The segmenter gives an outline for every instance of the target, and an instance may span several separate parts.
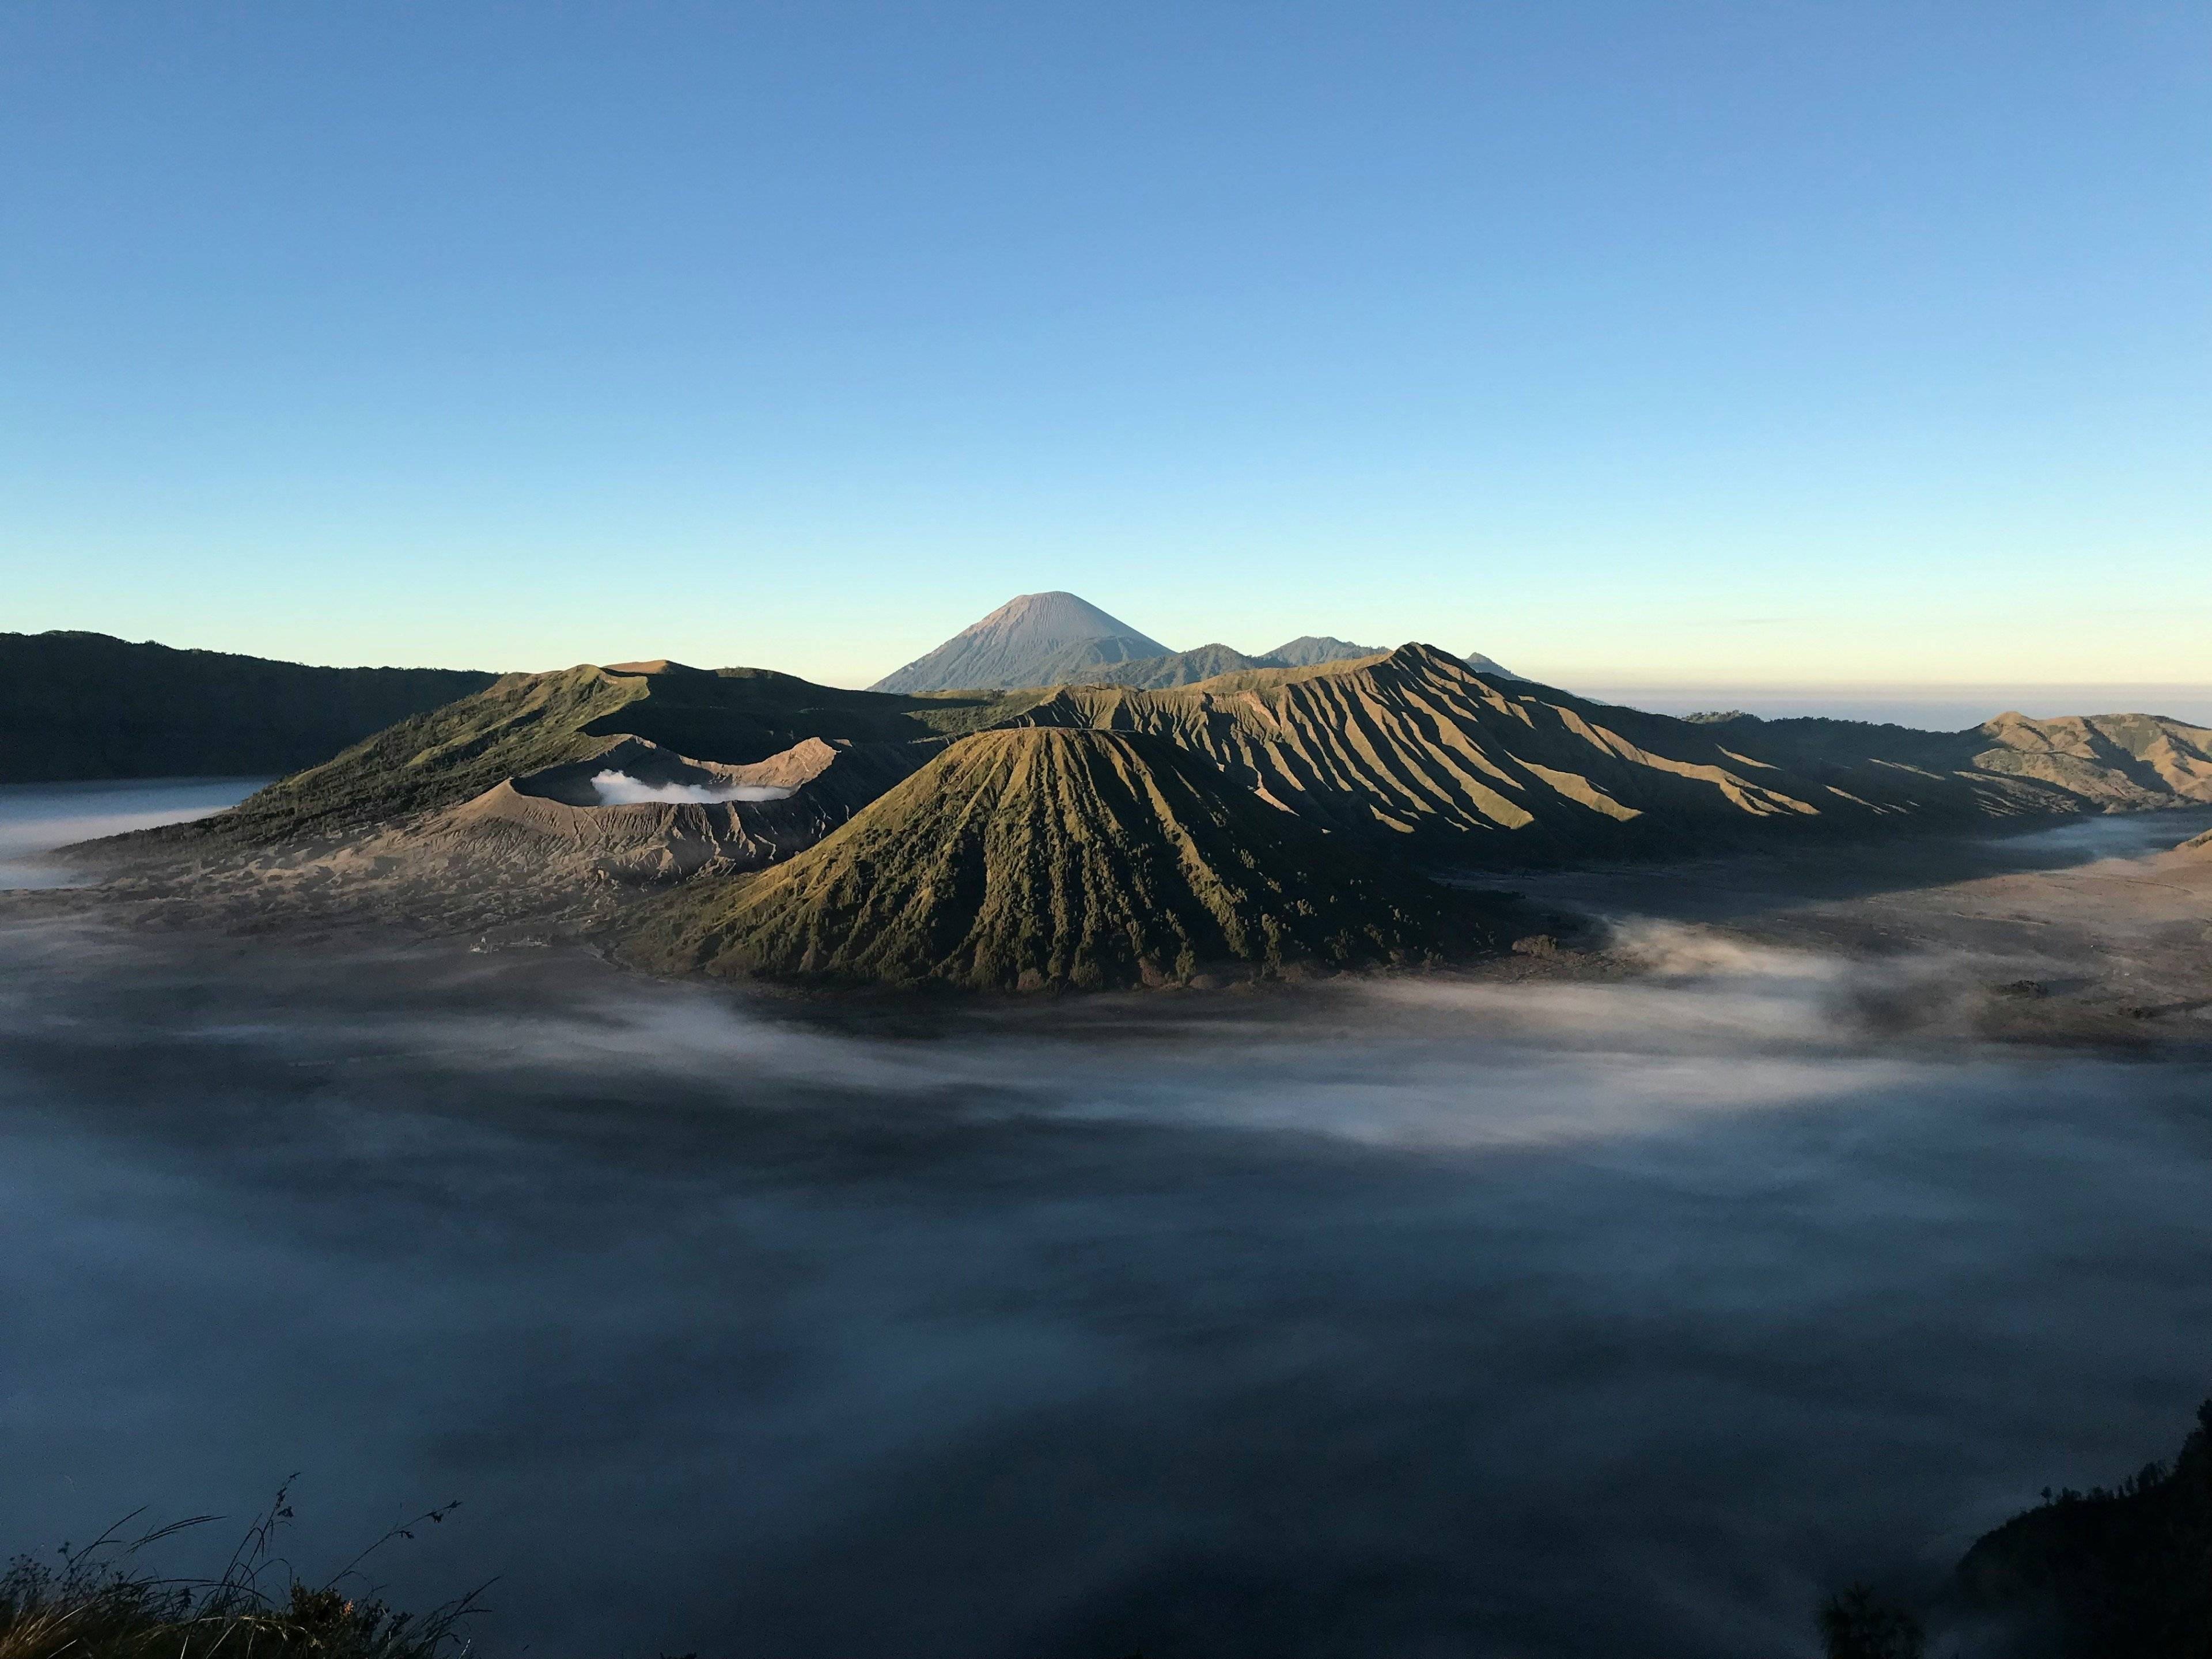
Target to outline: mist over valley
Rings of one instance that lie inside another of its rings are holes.
[[[403,1512],[459,1496],[447,1525],[378,1561],[375,1583],[420,1607],[493,1580],[472,1632],[488,1650],[1048,1654],[1516,1650],[1752,1656],[1801,1650],[1821,1597],[1870,1577],[1958,1632],[1950,1564],[2047,1486],[2100,1481],[2170,1441],[2203,1387],[2212,1305],[2212,1005],[2122,1014],[2178,926],[2212,946],[2212,878],[2177,910],[2172,878],[2212,867],[2171,842],[2212,825],[2203,810],[2081,818],[2033,832],[1523,876],[1528,898],[1590,918],[1588,945],[1468,968],[1278,987],[976,1004],[786,1000],[640,977],[541,934],[471,938],[389,915],[276,930],[94,888],[17,893],[0,927],[8,1276],[10,1534],[81,1536],[133,1509],[244,1515],[297,1468],[295,1554],[341,1559]],[[2109,985],[2021,999],[2085,881]],[[2019,1024],[2072,1000],[2079,1035],[2054,1047]],[[1884,905],[1932,894],[1902,948]],[[2014,932],[1975,934],[1978,904]]]
[[[0,935],[0,1021],[5,1020],[10,1532],[79,1536],[131,1508],[244,1514],[296,1468],[300,1555],[343,1554],[412,1506],[458,1495],[465,1507],[432,1536],[379,1561],[377,1582],[421,1605],[496,1577],[477,1638],[498,1650],[1058,1653],[1514,1650],[1747,1656],[1800,1649],[1819,1596],[1857,1577],[1924,1591],[1973,1538],[2056,1483],[2090,1484],[2169,1442],[2203,1388],[2212,1254],[2212,1150],[2203,1060],[2039,1053],[1899,1027],[1879,1011],[1930,965],[1748,949],[1669,922],[1636,933],[1649,971],[1632,983],[1346,982],[1260,999],[1131,997],[957,1015],[808,1010],[638,980],[565,952],[207,939],[19,919]]]

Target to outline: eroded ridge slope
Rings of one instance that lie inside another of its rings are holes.
[[[1858,834],[1881,819],[1918,820],[1927,827],[2032,814],[2178,804],[2207,797],[2196,768],[2212,762],[2195,729],[2146,717],[2112,716],[2085,722],[2029,722],[2010,716],[1971,732],[1939,735],[1820,721],[1817,734],[1783,730],[1798,723],[1695,722],[1591,702],[1531,682],[1480,672],[1436,647],[1413,643],[1376,659],[1236,675],[1168,690],[1069,686],[1014,718],[1023,724],[1146,733],[1208,758],[1236,785],[1320,827],[1358,837],[1408,837],[1437,856],[1486,865],[1712,849],[1768,842],[1776,835]],[[2074,727],[2094,728],[2100,750]]]
[[[1318,827],[1359,836],[1387,835],[1484,842],[1473,856],[1534,857],[1631,850],[1728,818],[1814,817],[1821,810],[1771,768],[1741,763],[1684,722],[1582,703],[1563,693],[1474,672],[1455,657],[1427,646],[1410,645],[1376,659],[1229,677],[1169,691],[1067,687],[1018,718],[1024,724],[1138,732],[1171,742],[1211,760],[1236,785]]]
[[[2144,714],[2111,714],[2038,720],[2008,712],[1961,736],[1984,740],[1972,763],[1980,770],[2047,785],[2103,807],[2121,811],[2157,808],[2181,800],[2212,801],[2212,729]]]
[[[629,937],[629,953],[649,966],[824,984],[941,985],[1008,990],[1187,982],[1224,966],[1261,975],[1432,959],[1497,945],[1498,907],[1434,885],[1338,845],[1219,780],[1206,762],[1159,739],[1045,726],[996,730],[961,739],[809,852],[757,874],[686,889],[662,902]]]

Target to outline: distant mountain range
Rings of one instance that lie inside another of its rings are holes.
[[[57,630],[36,635],[0,634],[0,782],[187,775],[270,775],[313,764],[396,721],[481,690],[498,678],[487,672],[431,669],[330,668],[125,641],[97,633]]]
[[[1324,635],[1305,635],[1254,656],[1217,642],[1176,653],[1072,593],[1051,592],[1018,597],[872,687],[875,691],[914,693],[957,690],[1032,688],[1075,684],[1115,684],[1149,690],[1172,688],[1241,672],[1295,667],[1381,655],[1384,649]],[[1488,657],[1475,655],[1464,659],[1480,672],[1515,678]]]
[[[186,775],[283,775],[312,766],[383,728],[487,688],[501,677],[481,670],[334,668],[123,640],[89,631],[54,631],[36,635],[0,634],[0,783]],[[1044,688],[1085,683],[1161,690],[1241,672],[1379,656],[1382,649],[1324,635],[1304,635],[1255,657],[1218,643],[1176,653],[1069,592],[1023,595],[872,689],[887,694]],[[1466,659],[1479,672],[1507,674],[1486,657]]]
[[[461,701],[411,716],[210,820],[150,833],[134,843],[216,880],[227,858],[255,903],[283,888],[471,927],[571,905],[637,961],[817,983],[1019,988],[1188,981],[1225,971],[1273,976],[1360,963],[1416,963],[1499,945],[1518,925],[1508,908],[1430,882],[1429,875],[1800,843],[2062,815],[2212,803],[2212,731],[2137,714],[2038,721],[2011,714],[1954,734],[1829,720],[1683,720],[1611,706],[1490,672],[1429,645],[1347,657],[1316,640],[1314,661],[1155,688],[1102,684],[904,694],[833,690],[770,671],[643,663],[507,677]],[[666,889],[644,912],[618,896]]]

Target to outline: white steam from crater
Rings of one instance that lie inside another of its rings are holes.
[[[713,804],[780,800],[792,796],[793,788],[775,786],[744,784],[709,786],[674,783],[650,786],[622,771],[611,769],[599,772],[591,781],[602,806],[655,803],[673,804]]]

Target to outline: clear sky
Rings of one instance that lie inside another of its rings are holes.
[[[57,3],[0,9],[0,629],[72,627],[315,661],[531,667],[664,655],[865,684],[1021,590],[1069,587],[1178,648],[1218,639],[1254,651],[1306,631],[1482,651],[1564,684],[2212,681],[2212,8],[2201,3],[1256,3],[920,5]]]

